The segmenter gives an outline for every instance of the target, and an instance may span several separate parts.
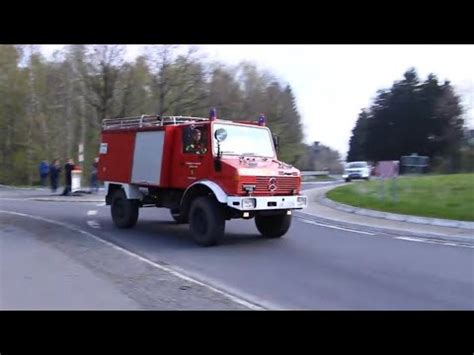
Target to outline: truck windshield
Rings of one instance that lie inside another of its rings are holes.
[[[214,137],[215,130],[223,128],[227,133],[225,140],[220,143],[220,148],[223,155],[246,155],[273,158],[274,156],[274,150],[271,135],[267,129],[258,127],[251,127],[228,124],[217,123],[213,125],[213,148],[214,154],[217,154],[217,141]]]

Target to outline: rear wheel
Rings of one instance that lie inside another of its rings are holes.
[[[113,221],[118,228],[129,228],[134,227],[138,219],[139,211],[139,201],[137,200],[127,199],[125,194],[123,190],[117,190],[114,194],[112,199],[111,208],[111,213]]]
[[[346,178],[345,180],[346,182],[350,182],[352,180],[350,178]]]
[[[286,234],[290,227],[291,223],[292,215],[282,214],[280,215],[275,215],[267,216],[257,215],[255,218],[255,223],[257,228],[264,238],[279,238]]]
[[[202,246],[212,246],[217,244],[223,238],[225,227],[225,220],[223,212],[218,203],[215,199],[209,196],[203,196],[195,199],[192,204],[189,215],[189,220],[190,230],[196,243]]]

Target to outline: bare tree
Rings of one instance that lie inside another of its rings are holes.
[[[101,120],[108,117],[113,114],[113,101],[115,92],[119,78],[121,68],[124,61],[124,57],[125,47],[116,45],[97,45],[90,48],[85,65],[81,70],[82,77],[87,90],[85,95],[86,101],[96,110],[96,119],[91,122],[96,128],[100,127]]]
[[[154,108],[158,114],[163,114],[172,110],[178,112],[193,111],[200,110],[204,107],[207,94],[204,89],[206,73],[204,67],[199,61],[197,49],[189,46],[186,53],[178,55],[176,46],[167,45],[159,46],[147,47],[146,51],[148,61],[154,75],[153,82],[153,88],[154,92],[157,97],[157,101]]]

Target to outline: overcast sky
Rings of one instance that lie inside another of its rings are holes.
[[[304,123],[305,142],[310,143],[317,141],[336,149],[344,156],[347,152],[349,139],[359,113],[361,109],[370,105],[378,89],[389,88],[395,80],[400,80],[408,67],[414,67],[423,81],[430,72],[435,73],[441,81],[448,79],[462,96],[464,105],[469,111],[466,116],[469,127],[474,128],[474,45],[468,45],[198,45],[199,50],[210,60],[215,60],[230,64],[237,64],[244,60],[254,62],[262,69],[267,69],[284,82],[290,84],[296,97],[297,105]],[[132,58],[141,52],[141,46],[128,46],[128,58]],[[49,54],[61,46],[44,46],[45,54]]]

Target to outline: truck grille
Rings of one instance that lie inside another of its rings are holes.
[[[291,195],[293,190],[298,190],[298,181],[299,181],[297,177],[283,177],[279,176],[275,177],[267,176],[257,176],[256,181],[256,188],[255,193],[262,194],[287,195]]]

